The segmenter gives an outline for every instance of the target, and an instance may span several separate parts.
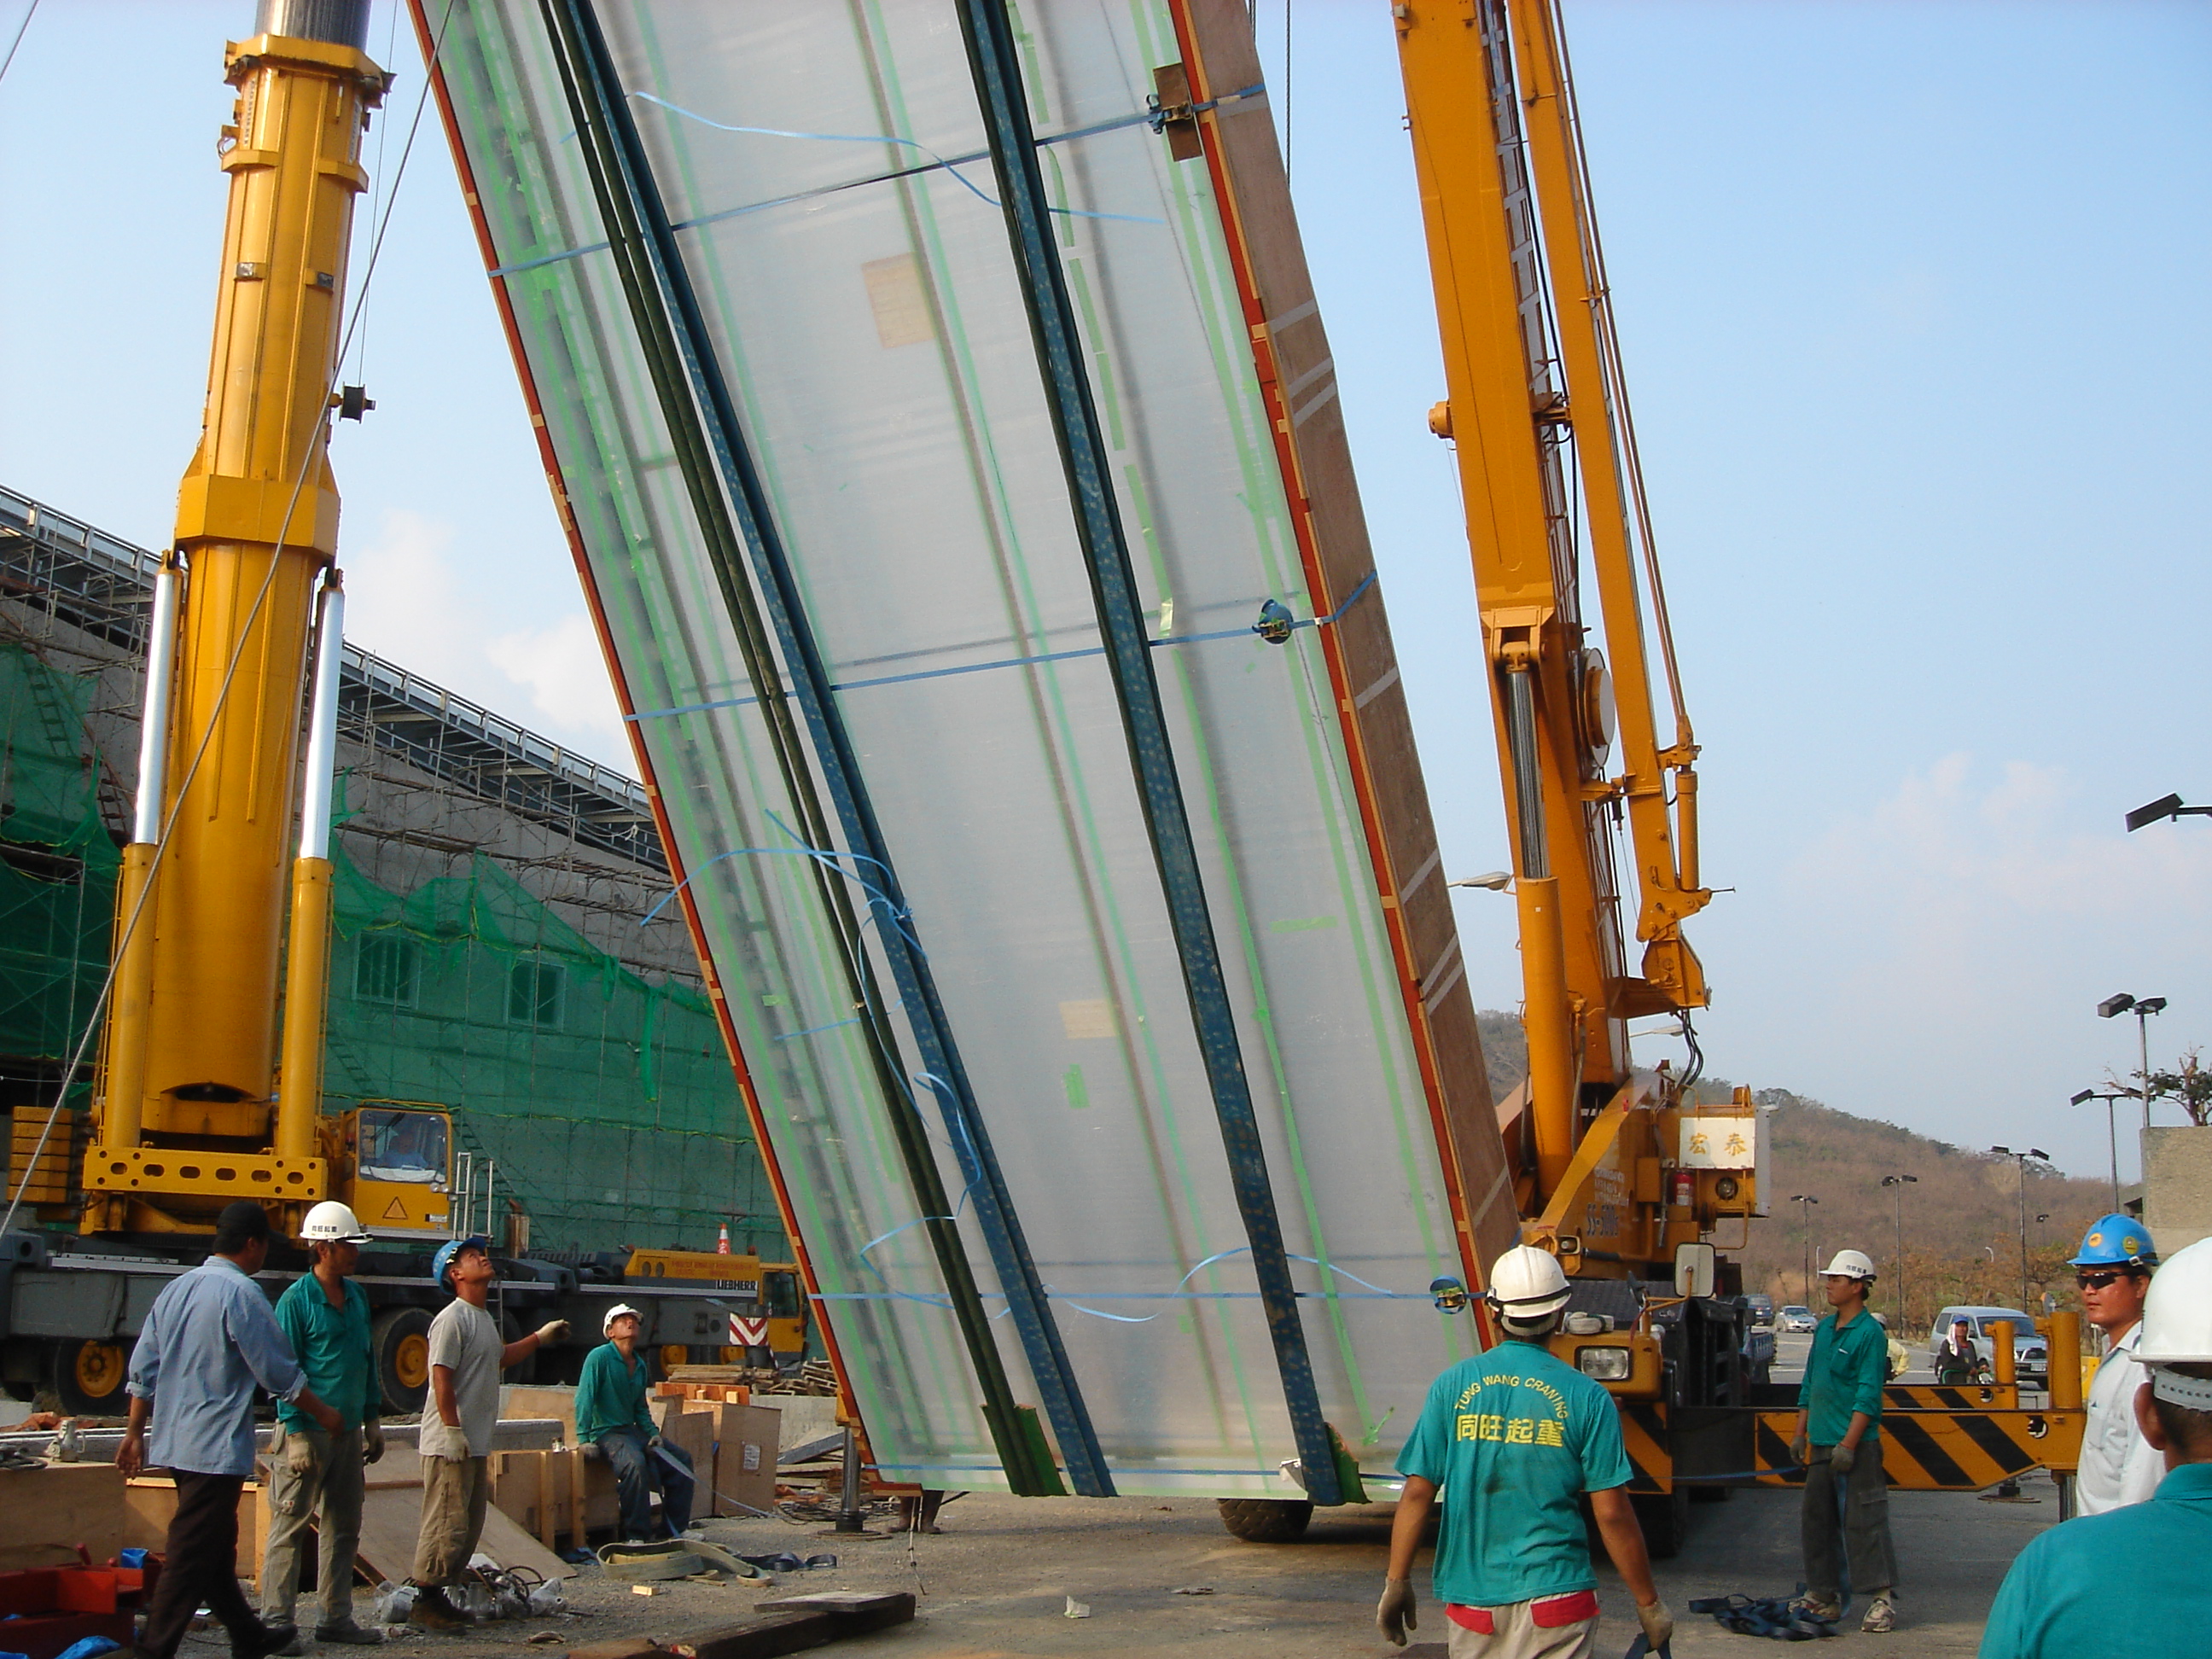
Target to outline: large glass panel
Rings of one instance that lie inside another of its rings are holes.
[[[912,915],[1116,1484],[1122,1492],[1285,1495],[1276,1465],[1296,1453],[1105,662],[957,21],[949,5],[607,5],[599,11],[751,454],[764,480]],[[1386,1469],[1435,1370],[1468,1350],[1470,1322],[1440,1319],[1425,1286],[1459,1262],[1436,1147],[1316,629],[1269,644],[1249,628],[1267,599],[1313,616],[1205,164],[1174,161],[1144,119],[1153,68],[1179,56],[1162,6],[1058,0],[1025,9],[1028,89],[1167,706],[1326,1414],[1368,1469]],[[461,7],[442,56],[468,157],[585,547],[782,1172],[881,1465],[894,1477],[988,1486],[995,1468],[970,1375],[860,1042],[805,845],[649,385],[534,5]],[[980,1281],[996,1287],[964,1198],[957,1206]],[[1006,1320],[1000,1346],[1026,1399],[1036,1399]],[[946,1190],[963,1180],[939,1139]]]

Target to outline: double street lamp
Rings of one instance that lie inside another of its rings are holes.
[[[1883,1187],[1895,1188],[1896,1208],[1895,1269],[1900,1338],[1910,1322],[1905,1297],[1905,1284],[1902,1239],[1902,1201],[1905,1185],[1918,1183],[1917,1176],[1901,1174],[1884,1175],[1881,1182]]]
[[[2163,1012],[2168,1002],[2163,996],[2138,999],[2126,993],[2114,994],[2096,1006],[2099,1017],[2110,1019],[2126,1012],[2134,1012],[2138,1019],[2141,1069],[2139,1091],[2143,1109],[2143,1127],[2150,1127],[2150,1097],[2147,1031],[2148,1018]]]
[[[2118,1178],[2115,1103],[2121,1098],[2132,1097],[2125,1091],[2102,1091],[2093,1089],[2085,1089],[2071,1097],[2069,1103],[2077,1106],[2094,1099],[2101,1099],[2106,1103],[2108,1119],[2108,1150],[2110,1157],[2112,1212],[2118,1212],[2120,1208],[2119,1187]]]
[[[2049,1154],[2042,1150],[2033,1148],[2016,1152],[2006,1146],[1996,1146],[1990,1148],[1991,1154],[2014,1158],[2018,1169],[2021,1252],[2021,1285],[2020,1307],[2024,1311],[2027,1311],[2028,1258],[2027,1224],[2025,1204],[2025,1170],[2029,1161],[2049,1163]]]

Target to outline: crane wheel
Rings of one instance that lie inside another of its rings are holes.
[[[1218,1499],[1218,1507],[1224,1527],[1238,1539],[1256,1543],[1286,1543],[1297,1541],[1306,1533],[1315,1505],[1304,1500]]]
[[[130,1343],[88,1340],[61,1343],[55,1354],[54,1384],[61,1411],[72,1415],[124,1415]]]
[[[386,1411],[396,1415],[422,1411],[428,1395],[429,1371],[428,1337],[432,1315],[419,1307],[391,1308],[377,1316],[372,1324],[372,1346]]]

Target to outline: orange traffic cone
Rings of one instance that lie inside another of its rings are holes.
[[[727,1227],[726,1224],[720,1227],[716,1254],[726,1255],[731,1254],[731,1246]]]

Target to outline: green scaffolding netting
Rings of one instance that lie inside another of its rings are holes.
[[[97,679],[58,672],[18,644],[0,644],[0,1069],[5,1072],[8,1104],[28,1099],[44,1080],[50,1104],[52,1083],[82,1038],[106,971],[118,854],[100,817],[94,759],[83,733]]]
[[[720,1225],[729,1225],[734,1247],[781,1255],[785,1237],[708,999],[682,980],[653,981],[592,944],[492,859],[475,854],[463,873],[431,880],[404,895],[378,884],[340,848],[335,851],[334,926],[324,1108],[335,1113],[376,1099],[428,1102],[453,1109],[459,1149],[496,1164],[496,1194],[523,1204],[534,1249],[597,1249],[636,1243],[713,1249]],[[0,1066],[9,1105],[51,1105],[54,1084],[91,1020],[107,967],[118,852],[100,812],[95,754],[85,727],[97,679],[58,671],[20,646],[0,643]]]
[[[459,1148],[496,1163],[498,1189],[514,1193],[531,1216],[533,1248],[596,1249],[623,1243],[672,1243],[711,1249],[720,1224],[729,1224],[734,1245],[778,1252],[783,1232],[708,1000],[701,990],[677,980],[653,983],[589,943],[489,857],[474,855],[465,873],[432,880],[404,896],[372,882],[339,848],[333,860],[335,923],[325,1084],[325,1110],[346,1110],[368,1099],[428,1101],[455,1107]]]

